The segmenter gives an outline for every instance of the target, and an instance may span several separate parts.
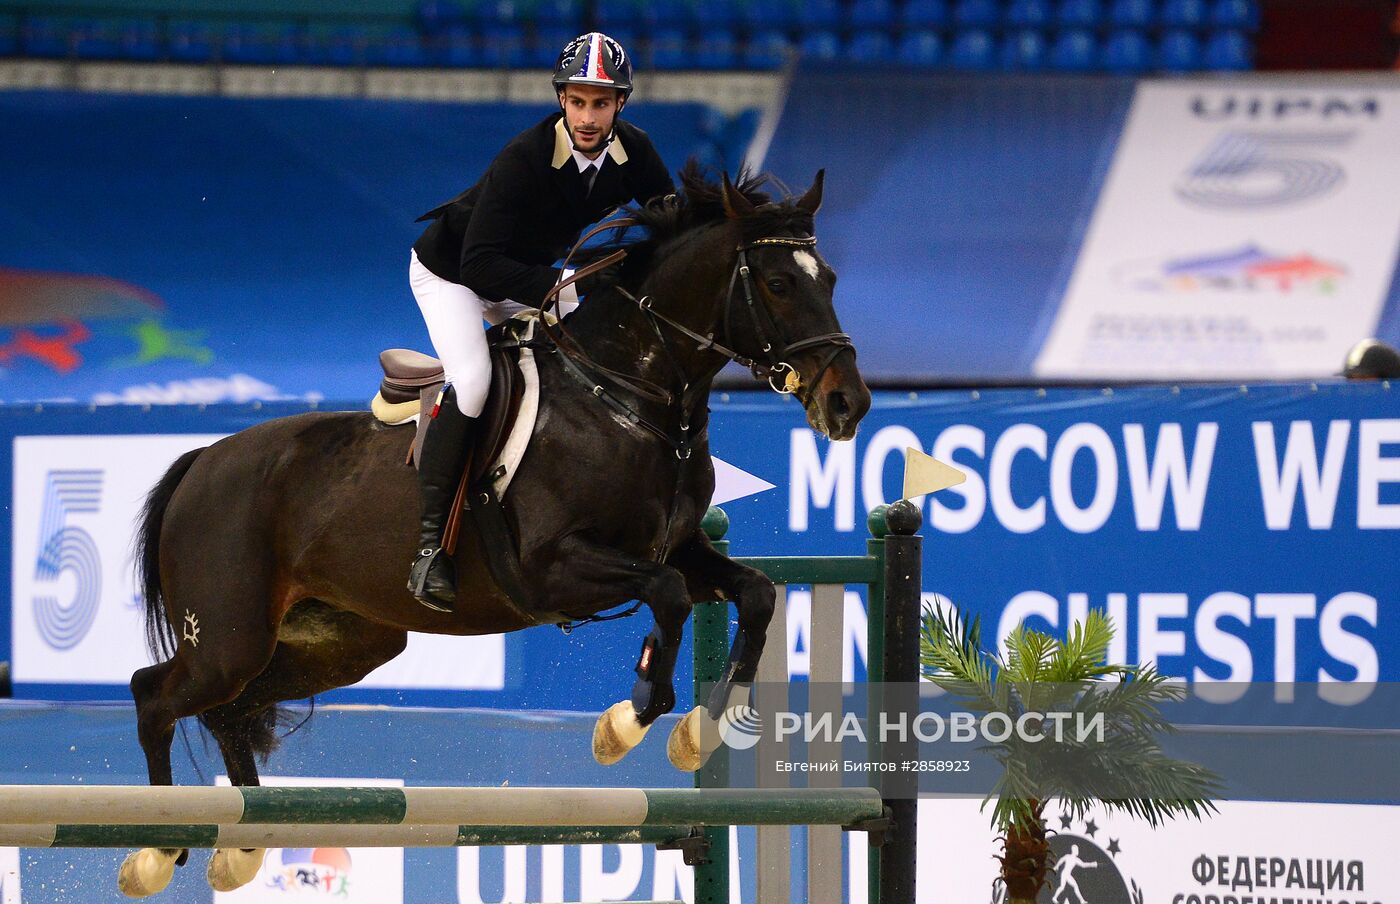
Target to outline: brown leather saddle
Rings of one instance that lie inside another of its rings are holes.
[[[491,381],[487,399],[473,442],[468,450],[453,508],[444,531],[444,548],[454,552],[462,514],[472,499],[480,500],[483,488],[489,489],[497,476],[491,469],[502,453],[520,410],[525,384],[519,369],[519,350],[522,344],[513,321],[488,330],[491,365]],[[409,349],[389,349],[380,353],[380,362],[384,375],[378,393],[385,403],[411,415],[412,405],[417,402],[420,413],[415,438],[406,463],[416,467],[432,409],[444,384],[444,373],[440,360]],[[493,491],[483,505],[500,507]]]

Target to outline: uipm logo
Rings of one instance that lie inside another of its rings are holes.
[[[35,570],[35,584],[48,584],[53,589],[48,593],[36,593],[33,599],[36,626],[44,641],[58,651],[68,650],[77,645],[90,630],[97,615],[101,593],[102,570],[97,544],[87,531],[69,522],[72,515],[98,513],[101,505],[103,471],[93,469],[56,469],[47,472],[39,529],[38,553]],[[74,588],[71,601],[65,606],[57,595],[66,573],[72,575]]]

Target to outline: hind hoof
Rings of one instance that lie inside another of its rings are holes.
[[[612,765],[618,762],[644,738],[650,727],[641,725],[636,712],[630,700],[624,700],[612,706],[600,716],[595,725],[593,736],[593,753],[596,761],[601,765]]]
[[[256,877],[261,867],[266,849],[244,850],[238,849],[217,849],[210,860],[207,871],[208,882],[212,889],[218,892],[230,892],[247,884]]]
[[[167,853],[159,849],[146,848],[128,855],[119,869],[118,887],[125,896],[135,898],[148,897],[165,889],[171,881],[179,852]]]

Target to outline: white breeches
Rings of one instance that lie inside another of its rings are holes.
[[[477,418],[483,410],[490,384],[490,360],[482,320],[494,325],[532,307],[512,301],[488,302],[465,286],[442,279],[422,265],[415,252],[411,252],[409,273],[411,288],[422,313],[435,351],[444,368],[446,381],[454,387],[457,405],[464,415]],[[561,317],[572,311],[578,304],[561,300],[556,304]]]

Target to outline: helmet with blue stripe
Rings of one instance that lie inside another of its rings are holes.
[[[555,67],[553,82],[556,91],[562,91],[569,84],[614,88],[620,90],[624,99],[632,92],[632,67],[628,56],[618,41],[600,32],[591,32],[579,36],[568,43],[561,53]]]

